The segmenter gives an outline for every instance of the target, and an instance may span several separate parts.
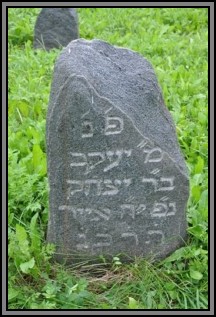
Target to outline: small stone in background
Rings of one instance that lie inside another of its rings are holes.
[[[49,50],[53,48],[59,48],[67,46],[69,42],[79,37],[78,22],[78,18],[76,10],[73,8],[43,8],[39,14],[35,25],[34,42],[34,47],[35,49],[39,48]]]

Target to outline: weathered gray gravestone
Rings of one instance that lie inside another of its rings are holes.
[[[55,66],[47,118],[47,140],[48,172],[50,188],[50,215],[48,231],[48,241],[57,245],[57,260],[75,261],[75,254],[89,258],[100,255],[106,256],[124,253],[130,256],[139,256],[160,259],[165,257],[180,246],[186,237],[186,217],[185,212],[189,191],[189,184],[186,166],[178,145],[174,124],[168,111],[164,105],[162,94],[152,67],[148,61],[138,54],[128,49],[118,48],[99,40],[87,41],[80,39],[71,42],[62,52]]]
[[[74,8],[43,8],[38,16],[35,26],[34,43],[33,45],[35,49],[40,48],[44,48],[48,50],[54,48],[58,48],[62,47],[67,46],[69,42],[79,37],[78,24],[78,19],[77,14]]]

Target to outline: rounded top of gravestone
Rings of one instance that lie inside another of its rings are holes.
[[[153,67],[143,56],[136,52],[126,48],[118,47],[111,45],[104,41],[96,39],[90,41],[83,39],[76,39],[71,42],[62,51],[55,65],[54,75],[50,99],[50,110],[59,92],[59,87],[64,86],[65,82],[71,77],[76,76],[82,76],[91,84],[96,92],[106,98],[124,113],[129,116],[134,125],[142,134],[151,139],[154,144],[160,146],[174,160],[181,172],[187,176],[187,168],[179,148],[177,140],[175,127],[169,112],[164,104],[162,92],[157,80]]]
[[[59,48],[67,46],[68,43],[75,39],[79,38],[78,23],[78,18],[76,10],[73,8],[43,8],[39,14],[35,25],[34,38],[34,47],[35,49],[39,48],[43,48],[47,50],[54,48]]]

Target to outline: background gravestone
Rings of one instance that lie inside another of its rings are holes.
[[[47,118],[47,140],[48,172],[50,188],[50,214],[48,232],[48,241],[57,244],[58,259],[72,261],[78,256],[97,256],[101,254],[105,256],[123,253],[133,256],[152,256],[156,258],[163,258],[180,246],[186,237],[186,219],[185,210],[189,192],[189,184],[186,166],[178,144],[174,125],[170,115],[164,104],[162,94],[152,67],[148,61],[138,54],[128,49],[118,48],[100,40],[87,41],[80,39],[72,42],[63,50],[55,66]]]
[[[78,19],[77,14],[74,8],[43,8],[38,16],[35,26],[34,43],[34,49],[40,48],[44,48],[48,50],[54,48],[58,48],[62,47],[67,46],[69,42],[79,37],[78,24]]]

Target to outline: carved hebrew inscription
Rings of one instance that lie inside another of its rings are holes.
[[[123,118],[115,116],[110,116],[106,115],[105,120],[104,135],[106,136],[119,134],[123,131],[124,127],[124,123]],[[89,119],[87,119],[87,117],[89,113],[89,111],[88,111],[83,115],[81,117],[82,134],[81,137],[84,138],[89,138],[93,137],[95,129],[93,122]],[[107,111],[109,111],[113,108],[111,108]]]
[[[70,185],[68,199],[78,193],[82,193],[86,196],[93,194],[97,196],[113,196],[118,194],[121,189],[127,187],[131,184],[132,180],[130,179],[125,179],[121,180],[117,179],[112,180],[112,179],[88,179],[84,180],[67,180],[67,183]]]
[[[115,111],[111,106],[100,120],[100,129],[89,110],[76,119],[80,141],[85,143],[79,149],[71,147],[68,152],[68,172],[67,177],[64,181],[66,185],[66,200],[57,207],[60,213],[70,215],[71,222],[75,227],[78,223],[82,231],[77,233],[75,247],[77,251],[101,252],[112,250],[117,245],[116,249],[132,248],[135,250],[145,248],[149,250],[155,245],[163,246],[167,237],[162,224],[165,219],[175,223],[174,219],[178,213],[178,206],[174,194],[178,182],[173,171],[164,166],[163,162],[166,158],[164,152],[159,145],[155,145],[152,141],[133,132],[127,135],[130,124],[126,118]],[[95,142],[99,136],[105,138],[105,146]],[[112,137],[112,144],[108,143]]]
[[[71,160],[70,167],[75,168],[80,168],[84,167],[84,174],[88,174],[95,169],[95,168],[103,163],[103,171],[106,172],[110,170],[115,167],[119,166],[120,162],[125,159],[131,156],[132,152],[132,150],[131,149],[127,150],[120,149],[120,150],[100,152],[80,153],[76,153],[70,152],[71,158]]]
[[[142,181],[144,183],[148,183],[152,185],[154,189],[155,193],[157,191],[171,191],[175,188],[174,183],[174,177],[167,178],[161,177],[159,181],[153,178],[143,178]]]

